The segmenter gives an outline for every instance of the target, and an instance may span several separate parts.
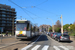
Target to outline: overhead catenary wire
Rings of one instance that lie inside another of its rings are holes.
[[[36,7],[38,6],[33,6],[36,8],[40,10],[44,11],[48,13],[53,14],[57,16],[59,15],[56,15],[56,14],[43,9]]]
[[[39,4],[35,5],[36,6],[42,5],[44,3],[48,1],[48,0],[45,1]]]
[[[25,12],[23,8],[12,1],[11,0],[7,0],[11,2],[23,10],[29,17],[34,20],[28,13],[26,13],[26,10]]]
[[[36,6],[32,6],[30,7],[36,8],[40,10],[44,11],[48,13],[53,14],[57,16],[61,16],[56,14],[57,13],[50,12],[41,8],[39,8]],[[35,15],[34,13],[33,15]],[[36,14],[36,16],[37,16],[37,15]]]
[[[27,13],[28,12],[38,17],[37,15],[34,14],[31,12],[25,9],[25,10],[23,8],[12,1],[10,0],[7,0],[11,2],[23,10],[30,18],[34,20],[33,18]],[[51,13],[51,12],[48,11],[37,7],[37,6],[32,6],[36,8],[46,12]],[[39,17],[40,19],[41,17]],[[40,5],[40,4],[39,5]],[[26,11],[25,11],[26,10]],[[27,11],[27,12],[26,11]],[[53,13],[52,13],[53,14]],[[34,22],[35,22],[35,21]]]
[[[39,18],[40,18],[40,17],[33,13],[25,9],[24,9],[20,6],[13,2],[14,1],[8,0],[23,10],[27,15],[34,20],[28,13],[25,12],[27,11],[28,12]],[[26,11],[25,11],[25,10],[26,10]]]

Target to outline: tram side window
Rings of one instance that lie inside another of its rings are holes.
[[[31,26],[31,32],[34,32],[33,26]]]
[[[30,31],[29,22],[27,25],[27,31]]]

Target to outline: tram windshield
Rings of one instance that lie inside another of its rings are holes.
[[[17,23],[16,26],[16,30],[19,31],[26,31],[27,25],[28,24],[22,23]]]

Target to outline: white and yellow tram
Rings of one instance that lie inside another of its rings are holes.
[[[17,20],[16,22],[16,26],[15,37],[18,39],[28,39],[38,35],[39,33],[39,29],[37,27],[33,26],[31,22],[27,20]]]

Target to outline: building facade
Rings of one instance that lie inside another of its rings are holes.
[[[41,25],[39,28],[42,32],[45,31],[49,32],[49,28],[52,26],[48,25]]]
[[[14,8],[11,8],[11,6],[0,4],[0,27],[3,27],[3,32],[6,32],[7,31],[13,34],[14,34],[15,30],[14,28],[15,28],[16,17],[16,13]]]

